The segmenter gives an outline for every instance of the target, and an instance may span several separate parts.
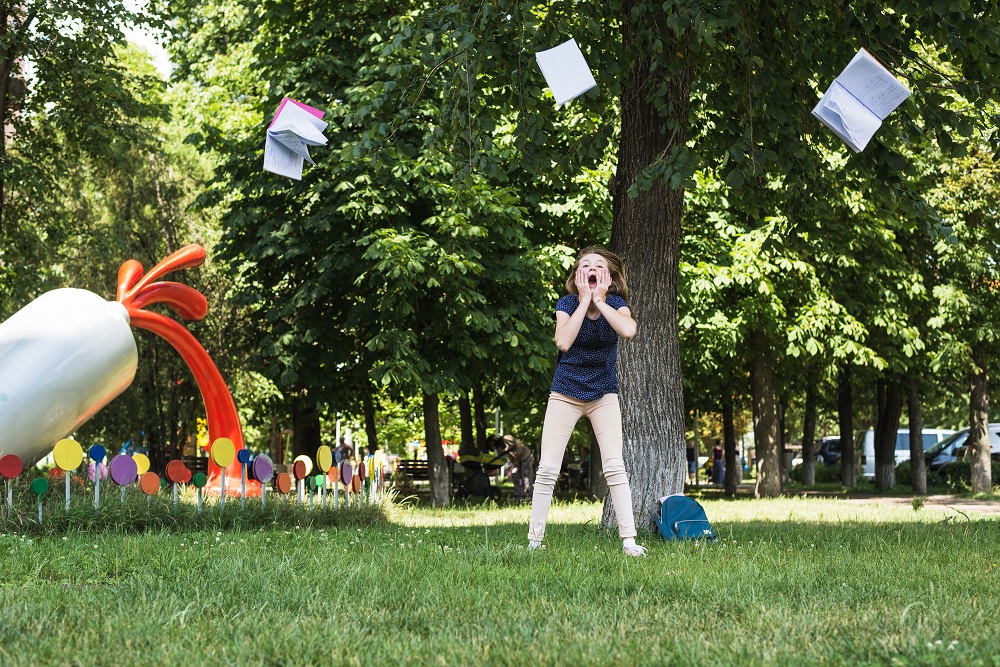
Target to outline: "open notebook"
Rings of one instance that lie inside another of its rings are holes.
[[[861,49],[831,85],[812,113],[856,152],[863,150],[888,115],[910,95],[910,91],[901,83],[865,49]]]
[[[264,155],[264,169],[273,173],[289,177],[297,180],[301,179],[304,162],[315,163],[309,154],[308,147],[326,145],[327,140],[323,133],[328,124],[322,120],[324,112],[291,99],[284,97],[267,132]]]

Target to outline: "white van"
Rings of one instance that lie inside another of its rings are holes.
[[[870,429],[865,432],[861,461],[862,471],[862,478],[873,480],[875,476],[875,464],[874,431]],[[895,461],[896,466],[910,458],[909,429],[899,429],[896,436]],[[942,429],[922,429],[924,449],[927,450],[946,438],[954,434],[954,430]]]

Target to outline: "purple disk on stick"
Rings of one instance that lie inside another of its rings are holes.
[[[113,458],[110,463],[110,474],[113,481],[120,486],[126,486],[135,481],[138,475],[138,470],[136,462],[131,456],[123,455],[118,455]]]
[[[353,469],[349,461],[346,460],[341,463],[340,467],[341,481],[345,484],[349,484],[353,477]]]
[[[266,483],[270,481],[274,474],[274,469],[271,461],[267,456],[261,455],[256,457],[251,465],[251,475],[253,479],[262,483]]]

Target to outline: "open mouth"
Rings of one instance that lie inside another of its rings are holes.
[[[588,278],[588,282],[591,287],[596,286],[598,281],[597,277],[595,274],[591,274]]]

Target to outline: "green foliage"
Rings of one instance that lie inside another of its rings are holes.
[[[816,484],[828,484],[840,482],[840,473],[839,466],[828,466],[817,461],[815,465],[815,480]],[[792,481],[801,484],[803,477],[802,464],[797,464],[790,469],[789,476]]]
[[[960,460],[947,463],[938,470],[938,475],[944,484],[952,491],[966,491],[971,489],[971,475],[972,465],[970,460]],[[993,487],[1000,485],[1000,461],[992,460],[991,465],[991,483]]]

